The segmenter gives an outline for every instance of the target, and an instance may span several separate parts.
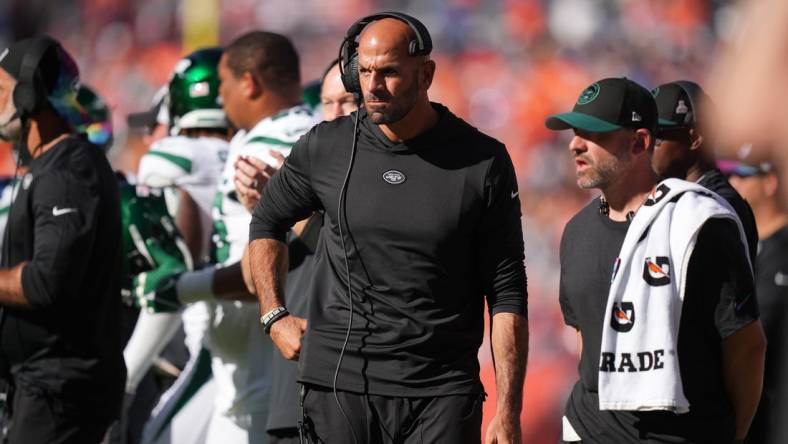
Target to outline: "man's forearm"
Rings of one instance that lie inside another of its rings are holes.
[[[249,257],[252,277],[259,302],[261,313],[266,313],[276,307],[284,305],[282,296],[284,292],[286,278],[288,267],[288,257],[287,246],[282,242],[272,239],[256,239],[249,245]]]
[[[491,340],[495,372],[497,399],[497,409],[496,416],[508,416],[519,419],[522,408],[522,396],[528,353],[528,340],[529,336],[527,318],[523,316],[511,313],[499,313],[494,315],[491,321],[492,329]]]
[[[14,267],[7,269],[0,269],[0,305],[19,307],[31,307],[25,296],[22,288],[21,277],[23,268],[26,266],[27,262],[24,262]]]
[[[237,300],[248,301],[255,301],[256,299],[254,295],[250,293],[245,283],[242,271],[242,262],[239,261],[226,267],[217,268],[213,277],[212,289],[217,299]]]
[[[761,396],[764,370],[764,362],[766,346],[765,338],[760,321],[755,321],[723,340],[722,346],[723,352],[723,372],[727,394],[734,410],[736,423],[736,439],[745,439],[755,413]]]

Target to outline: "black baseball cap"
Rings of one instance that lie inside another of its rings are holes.
[[[696,83],[684,80],[680,80],[661,85],[655,88],[652,93],[657,104],[659,116],[658,125],[665,128],[676,127],[694,127],[697,120],[697,112],[699,104],[705,101],[709,101],[709,97],[701,87]]]
[[[54,85],[58,78],[61,68],[61,62],[58,53],[59,42],[51,37],[47,36],[38,36],[17,41],[13,43],[8,47],[4,49],[0,49],[0,69],[2,69],[19,82],[22,69],[22,65],[26,54],[32,51],[34,46],[43,41],[52,45],[42,54],[37,66],[35,68],[40,75],[47,92],[51,92]],[[78,76],[78,72],[74,75]]]
[[[610,132],[622,128],[645,128],[655,133],[657,125],[657,108],[651,93],[645,88],[633,81],[626,78],[605,78],[590,85],[583,90],[571,112],[552,115],[545,120],[546,127],[552,130],[564,130],[574,128],[594,133]]]

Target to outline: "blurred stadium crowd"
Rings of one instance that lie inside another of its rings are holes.
[[[198,45],[223,43],[255,27],[282,33],[291,38],[300,54],[303,80],[317,79],[329,61],[334,58],[345,29],[358,17],[380,10],[399,10],[419,17],[432,32],[438,69],[431,93],[432,100],[446,104],[455,113],[506,144],[518,173],[524,215],[528,277],[531,347],[523,415],[524,441],[533,443],[554,442],[558,436],[562,406],[576,374],[575,333],[563,324],[558,302],[558,246],[563,225],[592,195],[576,186],[563,134],[546,130],[543,124],[544,116],[566,109],[575,99],[577,92],[594,79],[623,75],[649,87],[680,78],[703,83],[715,53],[730,37],[737,15],[731,2],[720,0],[302,0],[202,0],[6,0],[0,3],[0,48],[23,37],[46,33],[58,39],[79,63],[82,81],[100,92],[113,110],[115,144],[110,154],[115,167],[133,173],[143,149],[141,135],[126,129],[126,114],[148,108],[155,91],[166,82],[177,59]],[[495,384],[487,345],[481,351],[483,378],[491,396]],[[10,146],[0,146],[0,176],[14,172]],[[495,411],[493,395],[484,406],[487,418]]]

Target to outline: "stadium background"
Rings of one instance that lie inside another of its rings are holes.
[[[303,82],[316,79],[334,56],[347,27],[360,16],[382,10],[400,10],[419,17],[433,34],[437,72],[430,96],[487,133],[505,142],[516,166],[521,192],[525,228],[531,338],[523,417],[525,443],[555,443],[558,436],[563,403],[576,376],[575,332],[564,326],[558,303],[558,245],[564,224],[592,195],[576,188],[566,144],[569,135],[549,132],[542,126],[545,115],[570,108],[578,92],[594,79],[624,75],[648,87],[681,78],[703,82],[714,56],[734,32],[737,14],[729,1],[706,0],[215,0],[0,0],[0,48],[19,38],[46,32],[59,39],[78,62],[83,82],[97,88],[113,109],[115,145],[110,155],[116,167],[132,172],[144,147],[140,134],[126,130],[125,117],[130,112],[147,109],[155,90],[165,82],[177,58],[198,46],[224,44],[247,29],[262,28],[283,33],[293,40],[301,56]],[[485,425],[495,411],[494,378],[488,343],[480,351],[483,377],[489,396],[485,406]],[[13,161],[9,145],[0,145],[0,175],[12,175]]]

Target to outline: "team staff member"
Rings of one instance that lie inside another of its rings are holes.
[[[648,90],[627,79],[602,79],[583,90],[572,112],[549,117],[545,123],[549,129],[575,131],[568,147],[575,161],[578,186],[586,189],[599,188],[603,193],[573,217],[566,226],[561,243],[560,301],[566,324],[576,328],[581,349],[580,377],[566,403],[563,441],[606,444],[644,442],[696,443],[701,442],[728,443],[745,437],[760,396],[765,344],[753,292],[753,283],[743,239],[733,212],[698,185],[673,179],[658,184],[651,163],[658,109]],[[688,262],[675,241],[677,232],[694,223],[700,224],[693,233],[697,242]],[[700,218],[695,208],[714,209],[715,219]],[[640,378],[629,383],[602,385],[614,378]],[[624,295],[627,300],[609,304],[609,293]],[[662,210],[653,224],[642,224],[657,208]],[[681,296],[671,292],[675,288],[686,288]],[[670,188],[689,190],[676,196]],[[616,346],[636,342],[627,350]],[[658,318],[667,322],[655,324],[649,320]]]
[[[730,182],[752,206],[760,239],[756,264],[756,286],[762,321],[768,343],[764,381],[763,394],[746,442],[756,444],[775,444],[788,442],[788,423],[784,420],[788,414],[788,381],[785,377],[788,371],[788,293],[788,216],[779,194],[780,186],[778,172],[768,163],[755,164],[733,161],[720,161],[721,170],[730,175]],[[747,145],[741,151],[746,162],[751,148]]]
[[[298,424],[302,417],[298,403],[299,386],[296,380],[298,371],[297,362],[285,359],[277,349],[273,349],[271,360],[271,390],[267,428],[270,444],[300,444]],[[314,255],[323,222],[323,214],[315,213],[303,223],[296,224],[293,231],[298,235],[292,237],[288,243],[289,267],[284,301],[287,305],[289,312],[296,316],[305,317],[307,313],[306,289],[310,282],[315,260]],[[340,76],[338,61],[334,60],[329,66],[320,82],[319,95],[323,120],[330,121],[349,114],[358,109],[354,95],[345,91]],[[264,167],[255,168],[252,164],[238,163],[236,167],[236,185],[239,195],[244,194],[249,195],[255,192],[243,184],[250,183],[264,171]],[[244,279],[250,281],[249,271],[247,266],[244,270]]]
[[[6,231],[7,250],[0,273],[0,303],[3,307],[0,334],[0,359],[10,367],[10,379],[15,388],[8,439],[12,443],[98,443],[110,422],[117,417],[122,400],[125,371],[121,353],[120,312],[121,225],[117,182],[103,152],[84,139],[75,136],[59,109],[74,99],[78,73],[74,62],[55,40],[44,37],[18,41],[4,52],[0,65],[0,103],[4,136],[21,142],[32,158],[13,206]]]
[[[443,106],[429,101],[427,93],[436,66],[429,58],[429,37],[425,27],[407,15],[373,16],[359,37],[358,70],[365,108],[354,115],[319,124],[297,143],[283,168],[270,180],[256,209],[250,229],[250,256],[253,276],[267,330],[285,358],[299,358],[299,380],[305,384],[304,411],[314,439],[320,442],[387,442],[480,443],[481,409],[484,394],[479,378],[478,349],[482,342],[484,294],[492,311],[492,339],[498,395],[497,413],[490,425],[485,442],[520,443],[520,417],[527,348],[526,287],[520,205],[513,167],[504,146],[462,121]],[[307,320],[281,312],[287,259],[285,235],[292,224],[317,210],[325,211],[324,226],[317,248],[312,280],[305,292],[309,299],[309,328],[300,347]],[[359,117],[357,154],[344,192],[355,119]],[[354,314],[347,344],[343,345],[349,322],[349,296]],[[352,291],[348,293],[345,252]],[[341,193],[347,202],[338,206]],[[417,34],[406,21],[419,29]]]
[[[358,109],[358,105],[354,95],[345,90],[340,77],[339,60],[334,60],[330,65],[324,74],[321,82],[320,97],[321,112],[325,121],[330,121],[340,117],[348,115]]]
[[[754,265],[757,249],[758,235],[752,210],[731,185],[716,166],[714,152],[698,124],[698,112],[696,104],[711,102],[707,95],[698,84],[688,81],[676,81],[658,86],[652,92],[659,111],[658,136],[653,155],[652,165],[656,173],[663,178],[678,178],[697,183],[725,198],[734,209],[739,217],[746,234],[751,261]]]

